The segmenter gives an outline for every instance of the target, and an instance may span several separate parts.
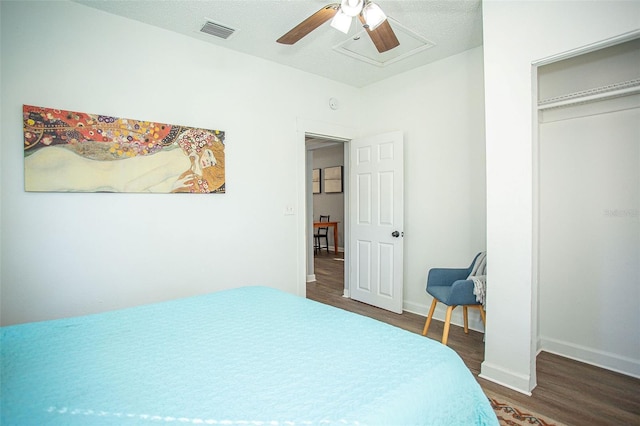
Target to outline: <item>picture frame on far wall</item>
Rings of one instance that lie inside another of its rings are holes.
[[[329,167],[324,169],[324,183],[325,193],[343,193],[343,166],[336,166],[334,167]]]
[[[320,180],[321,173],[321,169],[317,168],[319,169],[313,169],[312,172],[312,190],[313,194],[317,194],[321,193],[321,178]]]

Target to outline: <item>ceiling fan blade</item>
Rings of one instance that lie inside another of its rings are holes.
[[[371,39],[379,52],[383,53],[396,47],[400,44],[396,36],[387,19],[374,30],[370,31],[367,26],[362,15],[359,15],[360,20],[365,27]]]
[[[337,12],[339,4],[335,3],[336,4],[331,4],[324,7],[306,19],[277,40],[278,43],[291,45],[294,44],[334,16]]]

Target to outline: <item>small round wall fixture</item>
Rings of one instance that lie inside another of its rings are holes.
[[[339,107],[339,102],[335,97],[334,99],[333,97],[329,99],[329,105],[332,110],[337,110]]]

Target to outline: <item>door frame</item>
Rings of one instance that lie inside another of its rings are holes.
[[[313,239],[310,235],[313,224],[312,210],[308,206],[308,200],[313,196],[312,192],[308,186],[311,170],[307,165],[307,154],[305,140],[307,136],[315,136],[343,142],[345,151],[344,166],[344,175],[348,177],[350,172],[348,151],[350,139],[357,138],[356,129],[336,124],[302,118],[297,118],[297,138],[298,142],[297,157],[297,209],[299,213],[296,217],[296,246],[297,266],[296,283],[297,295],[306,297],[307,269],[309,254],[313,249]],[[344,235],[345,255],[344,265],[345,269],[344,295],[348,298],[348,274],[350,258],[347,248],[349,241],[348,229],[349,217],[349,190],[348,179],[344,178],[342,183],[347,183],[344,188],[345,212],[345,222],[343,230]]]
[[[321,147],[317,148],[307,149],[305,162],[306,168],[305,176],[306,182],[306,198],[305,196],[307,211],[307,243],[306,241],[307,273],[306,278],[307,282],[315,281],[314,252],[313,235],[315,231],[312,225],[314,221],[314,211],[313,207],[314,203],[312,187],[312,174],[314,157],[314,153],[321,150],[338,145],[342,147],[343,163],[343,188],[342,195],[344,207],[342,213],[343,219],[339,226],[342,227],[344,251],[344,265],[343,296],[350,297],[348,289],[349,287],[349,277],[346,275],[350,265],[349,250],[347,250],[349,240],[349,207],[347,204],[349,201],[349,182],[346,181],[349,175],[349,152],[350,140],[323,135],[312,134],[306,133],[305,138],[311,137],[319,141],[319,145],[326,144],[327,148]]]

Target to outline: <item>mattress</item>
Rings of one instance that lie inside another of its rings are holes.
[[[417,424],[444,425],[498,425],[497,419],[479,385],[456,353],[440,343],[372,319],[266,287],[246,287],[189,298],[87,316],[10,326],[1,328],[1,425],[205,424],[216,425],[402,425]]]

